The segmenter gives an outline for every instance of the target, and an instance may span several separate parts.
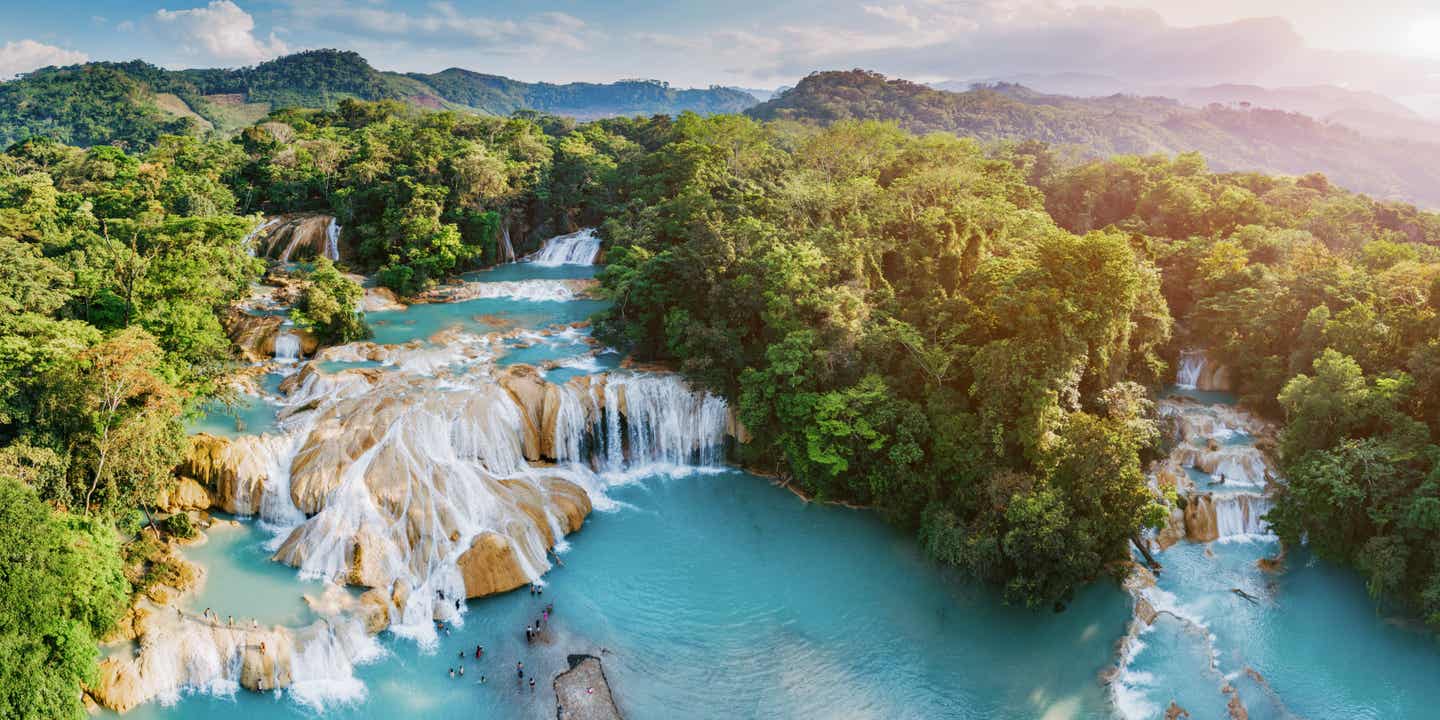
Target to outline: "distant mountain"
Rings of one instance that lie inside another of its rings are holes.
[[[753,96],[734,88],[678,89],[655,80],[627,80],[609,84],[577,83],[563,84],[531,83],[454,68],[431,74],[403,74],[376,70],[357,52],[318,50],[289,55],[248,68],[169,71],[140,61],[44,68],[0,85],[0,147],[31,136],[50,136],[79,146],[121,141],[141,146],[153,143],[162,133],[232,131],[257,121],[276,108],[296,106],[334,108],[342,99],[397,100],[419,107],[505,115],[524,109],[588,119],[617,115],[738,112],[757,103]]]
[[[1281,110],[1215,104],[1194,108],[1174,99],[1120,95],[1096,98],[1078,98],[1040,93],[1019,85],[1003,84],[956,93],[858,70],[813,73],[792,89],[746,112],[760,119],[784,118],[824,123],[850,118],[892,120],[913,131],[949,131],[990,141],[1035,139],[1058,145],[1078,146],[1094,156],[1202,151],[1213,169],[1220,171],[1256,171],[1297,175],[1320,171],[1340,185],[1377,196],[1404,200],[1432,207],[1440,206],[1440,144],[1431,133],[1419,138],[1372,137],[1352,129]]]

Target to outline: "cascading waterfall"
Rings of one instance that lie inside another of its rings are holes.
[[[354,667],[380,657],[385,652],[357,619],[345,616],[323,619],[300,629],[234,626],[210,619],[161,613],[151,616],[152,627],[144,637],[138,657],[107,660],[106,664],[119,664],[125,673],[132,674],[139,698],[173,704],[184,691],[192,689],[219,695],[233,694],[242,686],[258,690],[288,689],[298,701],[318,711],[335,702],[357,700],[365,695],[364,685],[354,676]]]
[[[300,358],[301,348],[299,336],[287,330],[279,333],[275,338],[274,357],[276,363],[294,365]]]
[[[716,466],[722,462],[728,406],[722,398],[694,389],[675,375],[611,374],[587,387],[568,384],[560,387],[555,415],[553,442],[556,462],[587,464],[604,473],[650,471],[659,467]]]
[[[249,232],[242,241],[242,243],[250,257],[256,257],[258,252],[255,241],[258,236],[267,229],[279,223],[281,218],[272,218],[264,220]]]
[[[1231,494],[1213,497],[1216,526],[1220,540],[1249,538],[1270,535],[1269,524],[1263,520],[1263,516],[1272,508],[1270,499],[1262,495],[1247,493]]]
[[[515,262],[516,258],[516,254],[512,244],[510,231],[508,222],[502,221],[502,241],[503,261],[508,263]]]
[[[288,371],[276,433],[233,440],[211,439],[209,480],[218,505],[257,518],[274,536],[274,559],[298,568],[300,576],[374,588],[342,611],[306,628],[245,631],[187,617],[143,636],[154,643],[132,661],[146,679],[146,698],[173,698],[186,688],[218,692],[285,687],[294,698],[317,709],[332,701],[364,695],[352,667],[382,652],[354,610],[379,603],[389,631],[431,646],[437,641],[434,619],[461,625],[465,608],[456,602],[538,581],[550,567],[550,550],[558,552],[592,507],[614,507],[604,493],[611,484],[660,470],[721,464],[730,412],[723,398],[693,389],[677,375],[623,372],[578,376],[559,386],[529,366],[496,367],[493,352],[509,335],[461,335],[426,343],[380,346],[358,343],[323,357],[384,357],[386,369],[327,372],[314,362]],[[473,283],[475,297],[568,300],[593,281],[534,279],[515,282]],[[593,264],[601,241],[588,230],[553,239],[529,260],[539,265]],[[303,361],[300,338],[287,324],[274,339],[275,362],[293,367]],[[326,256],[337,256],[339,225],[330,221]],[[585,338],[584,331],[572,328],[554,334],[571,342]],[[264,641],[276,658],[261,658],[256,648]]]
[[[575,233],[554,237],[547,241],[543,247],[528,258],[530,262],[542,266],[581,265],[593,265],[598,254],[601,242],[593,229],[585,229]]]
[[[328,223],[326,234],[326,243],[325,256],[332,261],[338,261],[340,257],[339,252],[339,240],[341,232],[341,226],[333,216]]]
[[[1198,384],[1206,362],[1206,353],[1202,350],[1187,350],[1180,353],[1176,381],[1177,386],[1186,389],[1195,389]]]

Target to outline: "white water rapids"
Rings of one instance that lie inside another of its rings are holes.
[[[580,265],[593,265],[600,249],[600,239],[593,229],[585,229],[578,232],[553,238],[547,241],[541,249],[528,257],[529,261],[541,266]]]

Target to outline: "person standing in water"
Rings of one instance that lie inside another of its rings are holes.
[[[529,681],[530,690],[532,691],[532,694],[535,690],[535,679],[532,677]]]

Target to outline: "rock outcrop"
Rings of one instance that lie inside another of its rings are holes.
[[[1219,538],[1217,518],[1212,497],[1209,493],[1197,493],[1187,497],[1184,512],[1184,524],[1186,537],[1192,542],[1211,542]]]
[[[599,657],[586,654],[573,654],[566,657],[570,668],[556,676],[553,683],[557,703],[556,720],[621,720],[622,716],[615,702]]]
[[[176,472],[183,478],[193,479],[208,490],[207,494],[211,503],[230,513],[245,515],[257,512],[260,507],[264,484],[269,475],[269,462],[284,439],[265,436],[242,436],[232,440],[203,433],[191,437],[188,453]]]
[[[255,236],[257,255],[282,262],[331,256],[329,229],[334,220],[333,216],[310,213],[294,213],[272,218]],[[344,249],[337,244],[335,250],[340,250],[342,257]]]
[[[223,319],[226,331],[242,357],[252,362],[262,362],[273,358],[276,338],[284,321],[284,317],[277,315],[256,315],[248,313],[239,308],[232,308]]]
[[[112,657],[103,660],[99,665],[99,676],[97,684],[89,689],[90,694],[101,706],[118,713],[125,713],[150,699],[147,695],[141,681],[138,667],[135,663]]]
[[[176,486],[156,503],[163,512],[172,513],[190,511],[201,511],[208,510],[212,504],[209,492],[197,481],[189,477],[178,477]]]
[[[464,582],[466,596],[470,598],[481,597],[506,591],[523,586],[531,582],[519,564],[509,538],[497,532],[485,532],[477,536],[466,551],[459,558],[457,564]]]

